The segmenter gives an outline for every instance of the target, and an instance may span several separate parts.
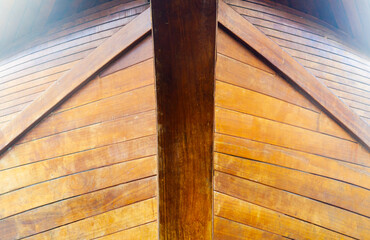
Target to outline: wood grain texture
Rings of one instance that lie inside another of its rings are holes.
[[[327,111],[348,130],[368,148],[370,147],[370,127],[337,98],[324,84],[319,81],[305,69],[280,47],[268,38],[251,24],[226,4],[224,2],[220,2],[219,7],[219,19],[220,23],[232,32],[245,43],[261,55],[276,68],[302,89]]]
[[[124,27],[107,41],[106,41],[95,50],[87,57],[77,65],[67,74],[54,83],[44,95],[36,100],[19,115],[14,118],[10,124],[2,128],[0,135],[0,153],[4,153],[11,144],[13,143],[23,134],[50,112],[77,89],[89,80],[89,78],[113,59],[119,54],[126,49],[143,36],[150,30],[150,11],[148,10]],[[81,69],[85,69],[86,70],[81,72]]]
[[[58,201],[75,196],[87,193],[123,183],[156,175],[156,164],[157,166],[156,156],[148,157],[107,166],[83,172],[79,174],[74,174],[48,181],[15,191],[0,196],[0,200],[2,203],[2,208],[0,211],[0,219],[4,218],[27,211],[28,210]]]
[[[159,198],[159,239],[212,239],[212,156],[213,134],[214,90],[216,15],[217,0],[187,2],[181,1],[164,1],[156,0],[151,2],[152,7],[153,34],[155,57],[155,66],[157,97],[158,124]]]
[[[274,121],[221,108],[216,108],[215,114],[218,121],[216,123],[216,132],[220,133],[267,143],[297,150],[309,153],[317,154],[326,157],[333,158],[344,161],[365,166],[370,166],[369,158],[368,154],[361,154],[362,151],[360,145],[351,141],[346,140],[334,137],[314,131],[309,130],[285,124],[282,124]],[[288,135],[290,137],[284,137]]]
[[[119,232],[104,236],[97,239],[104,240],[113,240],[118,239],[123,240],[144,239],[152,240],[157,239],[158,239],[158,225],[157,221],[149,223],[140,226],[120,231]]]
[[[156,197],[156,176],[108,188],[102,190],[75,197],[62,201],[50,204],[41,208],[37,208],[22,214],[7,218],[0,222],[0,230],[1,238],[5,240],[22,238],[62,226],[62,225],[81,220],[137,202],[151,198]]]
[[[89,239],[101,237],[105,235],[113,233],[154,221],[157,217],[157,201],[155,197],[150,199],[129,205],[88,218],[42,233],[33,236],[25,239],[31,240],[66,239]],[[111,223],[107,227],[107,222]]]
[[[156,123],[155,110],[146,112],[104,122],[99,124],[95,124],[81,128],[42,138],[38,140],[16,146],[2,156],[0,163],[0,168],[1,170],[52,158],[74,153],[102,146],[151,135],[156,134]],[[97,137],[97,133],[100,133],[99,137]],[[116,130],[120,128],[120,132]],[[53,149],[53,151],[49,151],[49,149]],[[70,144],[72,142],[75,144]]]
[[[221,193],[215,192],[215,202],[214,206],[215,210],[215,215],[221,217],[228,219],[247,225],[266,231],[292,239],[318,239],[322,240],[331,239],[353,239],[326,229],[277,212],[230,196]]]
[[[257,205],[265,207],[270,209],[314,224],[340,233],[360,239],[365,239],[370,233],[368,226],[370,225],[370,219],[338,208],[333,206],[294,194],[260,184],[227,174],[219,172],[215,172],[215,191],[220,192]],[[332,217],[336,216],[334,220]]]
[[[68,175],[106,166],[149,156],[155,155],[157,151],[156,135],[125,141],[88,150],[69,155],[64,156],[51,159],[50,160],[37,162],[33,164],[27,164],[20,167],[12,168],[1,172],[0,185],[0,194],[12,191],[35,184]]]
[[[369,204],[370,206],[370,198],[369,191],[365,189],[330,179],[301,172],[272,165],[230,156],[223,154],[215,154],[215,169],[224,172],[264,184],[270,186],[314,199],[334,205],[366,216],[370,216]],[[280,179],[284,179],[284,181],[280,181]]]
[[[214,240],[231,240],[254,239],[262,239],[281,240],[288,239],[282,236],[265,231],[236,222],[223,218],[215,216],[214,219]]]
[[[284,167],[327,177],[370,189],[370,184],[369,179],[370,173],[368,168],[316,155],[311,153],[307,153],[264,143],[247,139],[220,134],[215,134],[215,151],[226,154],[268,163]]]

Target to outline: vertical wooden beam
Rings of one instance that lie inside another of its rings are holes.
[[[159,205],[159,231],[160,239],[212,239],[212,160],[214,100],[215,45],[217,5],[217,0],[195,0],[191,1],[175,0],[152,0],[152,16],[155,62],[157,98],[158,124]]]

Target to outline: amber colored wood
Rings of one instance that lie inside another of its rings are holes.
[[[360,150],[359,144],[346,140],[309,130],[257,117],[221,108],[216,108],[216,132],[263,142],[293,149],[309,153],[317,154],[319,155],[365,166],[370,166],[369,158],[369,154],[361,156],[358,154]]]
[[[355,141],[347,131],[346,131],[341,127],[333,120],[325,114],[326,113],[321,112],[319,118],[318,127],[318,131],[324,133],[342,138],[353,141]]]
[[[261,239],[282,240],[287,239],[287,238],[265,231],[243,224],[226,219],[215,216],[214,219],[214,240],[234,240],[257,239]]]
[[[291,169],[288,169],[272,165],[231,156],[217,153],[215,156],[215,163],[214,168],[217,170],[264,184],[270,186],[314,199],[358,213],[366,216],[370,216],[370,200],[369,191],[362,188],[327,178],[305,173]]]
[[[13,143],[23,134],[49,113],[72,93],[81,86],[88,81],[90,77],[107,64],[119,54],[130,46],[150,30],[150,11],[147,10],[124,27],[96,49],[87,57],[80,62],[69,72],[52,85],[44,95],[36,100],[19,115],[18,115],[6,126],[2,130],[0,134],[0,153],[4,153],[11,144]],[[85,69],[85,71],[81,71],[81,69]]]
[[[25,239],[30,240],[67,239],[89,239],[101,237],[105,235],[113,233],[154,221],[157,217],[157,202],[156,198],[146,200],[126,206],[92,217],[88,218],[42,233],[33,236]],[[106,225],[108,221],[110,225]]]
[[[125,162],[87,171],[77,174],[70,175],[50,181],[48,181],[2,195],[0,195],[0,200],[2,204],[2,209],[0,209],[0,219],[7,217],[38,207],[67,198],[94,191],[119,184],[155,175],[157,162],[155,156],[152,156],[131,161]],[[58,188],[58,192],[54,190]],[[18,200],[22,198],[22,202]]]
[[[146,239],[151,240],[158,239],[158,225],[157,220],[153,222],[149,223],[125,230],[109,235],[98,238],[100,240],[114,240],[118,239],[123,240],[142,239]]]
[[[215,210],[215,215],[221,217],[228,219],[266,231],[273,233],[292,239],[318,239],[322,240],[331,239],[353,239],[320,227],[283,214],[274,211],[230,196],[215,192],[214,194],[215,202],[214,206]]]
[[[153,84],[141,88],[96,101],[61,112],[51,115],[40,122],[45,126],[32,130],[25,140],[37,139],[46,136],[53,135],[60,132],[67,131],[102,122],[144,112],[155,109],[155,92]],[[82,112],[84,117],[80,117]]]
[[[99,105],[99,102],[110,102],[109,98],[126,98],[131,101],[122,101],[122,105],[132,109],[140,109],[144,112],[146,107],[138,105],[138,103],[143,103],[148,107],[149,105],[154,107],[155,102],[154,89],[151,91],[148,89],[150,84],[154,84],[153,61],[152,59],[102,78],[97,77],[88,83],[79,91],[70,97],[70,98],[47,117],[42,120],[38,126],[42,125],[43,127],[34,128],[18,141],[17,144],[26,142],[58,132],[58,129],[67,129],[62,116],[73,116],[71,114],[74,110],[76,108],[80,109],[79,106],[83,108],[90,106]],[[89,114],[97,115],[98,118],[105,119],[112,117],[114,117],[109,114],[105,116],[101,116],[93,109]],[[146,91],[147,95],[135,102],[135,96],[138,96],[137,91],[141,92]],[[124,113],[124,107],[121,108],[119,104],[111,106],[119,111],[118,112]],[[86,122],[77,115],[73,115],[77,118],[77,122]],[[62,118],[60,126],[55,122],[57,118]],[[53,124],[54,127],[46,126],[46,122]],[[110,110],[102,108],[101,111],[110,111]],[[94,122],[97,120],[90,119]],[[153,99],[149,99],[151,95]],[[71,126],[75,124],[71,122]],[[69,109],[71,112],[67,113]]]
[[[324,157],[309,153],[294,150],[264,143],[236,137],[220,134],[215,134],[215,151],[218,152],[249,159],[251,159],[301,171],[340,180],[349,183],[369,189],[370,189],[370,185],[369,178],[370,172],[368,168]]]
[[[28,211],[28,212],[7,218],[0,222],[0,233],[3,239],[17,239],[22,238],[45,231],[86,218],[116,209],[136,202],[155,197],[156,193],[156,176],[120,185],[94,192],[58,202]]]
[[[126,68],[134,64],[142,62],[148,59],[153,58],[154,51],[153,50],[153,41],[152,36],[149,36],[146,38],[137,45],[132,48],[129,52],[125,53],[124,57],[117,60],[110,65],[100,73],[100,77],[103,77],[108,75]]]
[[[160,239],[212,239],[212,158],[213,132],[215,56],[217,0],[184,2],[179,0],[173,1],[155,0],[151,2],[153,29],[158,119],[158,149],[159,205],[159,233]]]
[[[370,219],[341,209],[294,194],[288,192],[273,188],[237,177],[219,172],[216,171],[214,180],[215,184],[215,190],[219,192],[223,193],[254,204],[265,207],[270,209],[323,227],[358,239],[365,239],[370,233],[368,226],[370,225]],[[336,217],[335,222],[332,217],[332,216]]]
[[[215,104],[218,106],[236,111],[245,113],[293,125],[313,130],[317,130],[317,123],[319,115],[318,113],[280,100],[275,98],[252,91],[236,86],[222,82],[216,81],[216,87]]]
[[[20,167],[12,168],[1,172],[0,185],[0,194],[1,194],[38,183],[64,176],[93,169],[148,156],[155,155],[157,151],[156,135],[125,141],[80,152],[77,153],[51,159],[46,161],[42,161],[31,164],[27,164]]]
[[[230,57],[234,59],[255,67],[270,73],[274,75],[275,73],[273,70],[264,63],[256,56],[243,46],[235,39],[227,33],[222,29],[218,27],[217,36],[217,53]]]
[[[156,132],[156,120],[154,111],[150,111],[142,113],[128,116],[99,124],[95,124],[82,128],[42,138],[38,140],[16,146],[2,156],[2,161],[0,161],[0,168],[1,170],[34,162],[73,153],[127,140],[138,138],[155,134]],[[116,130],[120,128],[120,132]],[[99,133],[99,137],[97,137],[97,133]],[[53,152],[49,150],[53,148]],[[75,144],[70,144],[72,142]]]
[[[216,71],[216,79],[222,81],[248,89],[280,99],[296,105],[300,106],[319,112],[319,109],[312,104],[308,99],[295,89],[286,81],[282,78],[276,75],[271,74],[233,59],[229,57],[218,54],[217,56]]]
[[[274,66],[309,95],[333,117],[338,121],[367,147],[370,148],[370,127],[355,114],[330,91],[324,84],[319,81],[306,70],[288,54],[284,51],[279,46],[269,39],[241,16],[232,9],[226,4],[220,0],[219,9],[219,13],[218,17],[221,24],[227,28],[253,49]]]

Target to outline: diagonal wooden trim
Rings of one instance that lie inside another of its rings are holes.
[[[150,9],[147,9],[128,24],[126,25],[97,48],[92,53],[82,60],[67,73],[57,80],[53,85],[49,87],[44,94],[33,102],[23,111],[13,119],[4,127],[0,133],[0,154],[4,153],[10,146],[26,132],[38,123],[44,117],[59,105],[79,88],[90,80],[92,76],[105,66],[121,53],[128,48],[145,35],[151,30],[151,20]]]
[[[220,0],[219,5],[218,22],[238,37],[243,42],[249,46],[282,73],[316,101],[324,109],[343,127],[349,131],[355,137],[369,149],[370,147],[370,127],[362,120],[320,81],[311,74],[279,46],[240,15],[224,2]]]

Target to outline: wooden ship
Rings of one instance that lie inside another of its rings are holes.
[[[2,1],[0,5],[0,240],[23,239],[165,239],[218,240],[259,239],[370,239],[370,2],[365,0],[244,0],[196,0],[192,1],[168,0],[27,0]]]

